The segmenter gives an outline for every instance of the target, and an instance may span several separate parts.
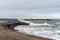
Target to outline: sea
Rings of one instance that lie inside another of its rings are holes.
[[[29,25],[19,25],[14,28],[17,32],[21,32],[25,34],[33,35],[39,37],[49,38],[52,39],[56,40],[60,40],[60,19],[27,19],[29,20],[25,19],[27,20],[21,21],[24,22],[29,23]]]

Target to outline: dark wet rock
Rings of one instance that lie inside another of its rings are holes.
[[[29,25],[29,23],[21,22],[20,21],[20,25]]]

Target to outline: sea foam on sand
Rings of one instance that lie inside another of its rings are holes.
[[[37,36],[40,37],[38,36],[48,38],[52,39],[59,40],[60,40],[60,36],[59,33],[60,35],[60,30],[58,30],[58,28],[60,28],[59,26],[57,29],[54,29],[53,27],[41,27],[29,26],[23,25],[25,26],[22,25],[20,26],[18,26],[13,29],[18,30],[18,32],[20,32],[31,35]]]

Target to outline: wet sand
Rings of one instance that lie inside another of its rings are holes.
[[[41,37],[31,36],[33,35],[28,35],[21,33],[19,33],[13,30],[11,30],[8,28],[6,27],[8,26],[0,26],[0,40],[53,40],[51,39]]]

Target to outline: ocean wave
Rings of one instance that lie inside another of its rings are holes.
[[[23,21],[21,22],[29,23],[30,26],[51,26],[55,24],[44,23],[40,24],[42,23],[35,23],[28,21]]]

